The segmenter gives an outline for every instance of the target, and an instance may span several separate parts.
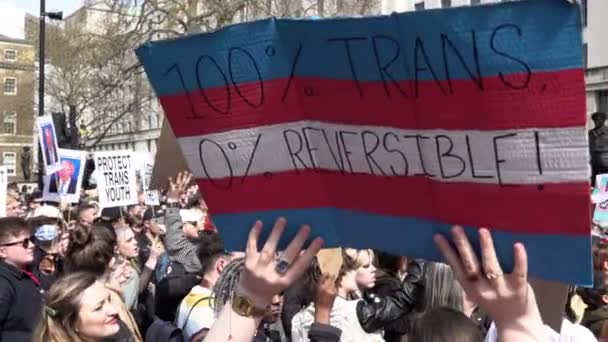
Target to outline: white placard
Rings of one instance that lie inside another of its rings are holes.
[[[130,151],[117,151],[95,152],[95,166],[97,178],[97,186],[100,206],[104,208],[109,207],[123,206],[138,203],[138,198],[133,153]]]
[[[6,166],[0,166],[0,217],[6,217],[6,207],[7,185],[8,183],[7,170]]]
[[[75,203],[79,203],[82,182],[86,160],[86,152],[77,150],[58,149],[61,169],[49,176],[44,177],[43,199],[49,201],[58,202]]]
[[[39,143],[42,150],[42,155],[44,164],[45,174],[50,175],[60,170],[61,168],[61,163],[59,157],[55,126],[51,116],[41,116],[37,118],[36,122],[38,130]]]
[[[150,188],[151,183],[154,164],[154,158],[152,154],[147,152],[135,152],[134,155],[136,163],[136,176],[143,192],[144,196],[144,204],[149,205],[160,205],[160,198],[158,191]]]

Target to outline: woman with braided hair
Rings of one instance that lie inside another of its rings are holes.
[[[245,258],[238,258],[231,261],[224,269],[220,277],[216,283],[213,290],[214,303],[213,307],[215,315],[218,317],[225,304],[231,302],[237,289],[240,279],[241,272],[245,269]],[[282,303],[282,294],[274,295],[271,302],[267,307],[266,313],[263,317],[257,332],[253,339],[256,342],[279,342],[284,340],[280,331],[274,330],[269,327],[279,320]]]

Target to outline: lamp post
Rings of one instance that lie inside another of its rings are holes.
[[[44,100],[45,63],[45,20],[47,16],[50,19],[59,20],[63,19],[63,12],[46,12],[45,0],[40,0],[39,34],[39,78],[38,101],[38,115],[43,116],[45,111]],[[38,188],[41,192],[43,188],[43,180],[44,168],[42,154],[42,150],[39,142],[38,147]]]

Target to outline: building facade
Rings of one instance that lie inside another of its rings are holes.
[[[35,62],[35,51],[33,46],[25,40],[11,38],[0,34],[0,80],[1,84],[0,93],[0,163],[7,167],[9,182],[25,182],[22,166],[22,160],[29,161],[29,172],[34,164],[34,114]]]
[[[584,51],[586,68],[587,100],[587,112],[591,114],[598,111],[608,113],[608,40],[606,40],[606,34],[608,31],[608,21],[605,20],[605,14],[608,13],[608,1],[602,0],[581,0],[581,13],[583,25]]]

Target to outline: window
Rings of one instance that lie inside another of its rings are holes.
[[[4,79],[4,94],[9,95],[16,95],[17,93],[17,82],[16,78],[11,77],[7,77],[5,78]]]
[[[584,27],[587,27],[588,17],[588,1],[586,0],[581,0],[580,4],[581,8],[580,7],[581,15],[581,20]]]
[[[471,5],[479,5],[481,2],[481,0],[471,0]]]
[[[443,0],[441,1],[442,7],[443,8],[448,8],[452,6],[452,1],[450,0]]]
[[[16,153],[12,152],[4,152],[3,155],[3,165],[6,166],[8,176],[15,176],[16,174]]]
[[[2,131],[3,134],[16,134],[17,114],[14,112],[5,112],[3,116],[3,120]]]
[[[597,111],[602,112],[608,112],[608,90],[601,90],[597,91]]]
[[[587,68],[588,62],[588,45],[585,43],[583,46],[583,67],[586,68]]]
[[[4,60],[7,61],[16,61],[17,57],[17,50],[7,49],[5,50],[4,51]]]
[[[423,10],[425,9],[425,5],[424,1],[420,2],[415,3],[415,10],[418,11]]]

